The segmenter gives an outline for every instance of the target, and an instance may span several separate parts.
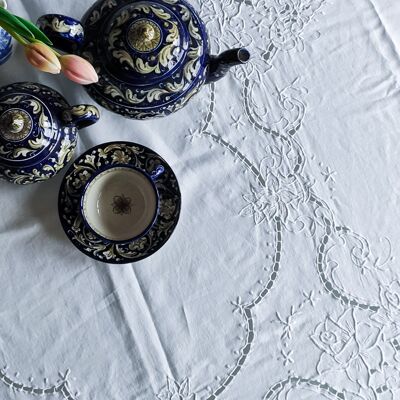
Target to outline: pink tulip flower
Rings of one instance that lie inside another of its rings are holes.
[[[26,57],[30,64],[31,64],[39,70],[53,74],[59,74],[61,70],[61,66],[60,62],[58,58],[51,48],[43,43],[37,42],[36,42],[25,45],[25,53]]]
[[[66,75],[67,78],[77,83],[83,85],[87,85],[99,82],[98,81],[98,76],[93,66],[89,62],[82,58],[78,56],[74,55],[64,55],[59,58],[61,65],[62,72]]]

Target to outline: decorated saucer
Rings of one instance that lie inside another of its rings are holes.
[[[110,142],[93,147],[78,158],[67,172],[60,187],[58,204],[60,221],[67,236],[80,251],[98,261],[114,264],[132,263],[143,259],[157,252],[170,238],[178,222],[181,205],[181,196],[176,176],[165,160],[149,148],[130,142]]]

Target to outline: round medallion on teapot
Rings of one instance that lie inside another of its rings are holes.
[[[161,29],[159,25],[149,19],[143,19],[132,23],[128,31],[128,42],[132,49],[138,52],[144,53],[149,52],[154,50],[158,47],[161,42],[162,38]]]
[[[14,142],[15,141],[20,141],[26,138],[31,133],[33,124],[32,118],[29,113],[22,109],[10,109],[0,114],[0,135],[3,139]]]

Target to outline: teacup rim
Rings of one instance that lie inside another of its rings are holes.
[[[154,181],[146,170],[133,165],[117,163],[118,164],[107,165],[103,166],[95,171],[85,183],[84,187],[81,193],[80,204],[80,214],[84,225],[88,229],[97,237],[105,243],[116,244],[126,244],[134,241],[139,239],[143,237],[152,229],[156,222],[159,215],[160,209],[160,195],[157,187]],[[102,173],[109,170],[113,169],[115,168],[123,168],[135,170],[145,176],[152,186],[155,192],[156,196],[156,205],[154,215],[151,222],[142,232],[135,236],[131,238],[124,240],[115,240],[109,239],[103,236],[97,232],[91,227],[84,214],[84,199],[88,188],[95,178]]]

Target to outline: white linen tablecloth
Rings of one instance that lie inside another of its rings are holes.
[[[378,400],[400,399],[400,289],[398,259],[400,236],[400,139],[400,1],[389,0],[191,0],[208,27],[213,53],[240,45],[250,48],[252,61],[216,84],[208,86],[183,110],[164,119],[142,122],[126,120],[103,109],[100,123],[81,132],[76,156],[94,145],[113,140],[129,140],[151,147],[169,162],[179,179],[183,204],[179,225],[168,243],[152,257],[133,265],[115,266],[98,263],[80,253],[64,235],[57,213],[57,194],[64,172],[47,182],[24,188],[1,182],[0,211],[0,399],[28,399],[45,391],[44,398],[108,400],[221,400],[225,399],[312,400]],[[92,102],[83,89],[63,78],[36,73],[25,61],[19,47],[10,61],[0,68],[0,85],[29,80],[47,84],[64,94],[71,104]],[[11,11],[34,20],[42,14],[54,12],[80,18],[92,1],[9,0]]]

